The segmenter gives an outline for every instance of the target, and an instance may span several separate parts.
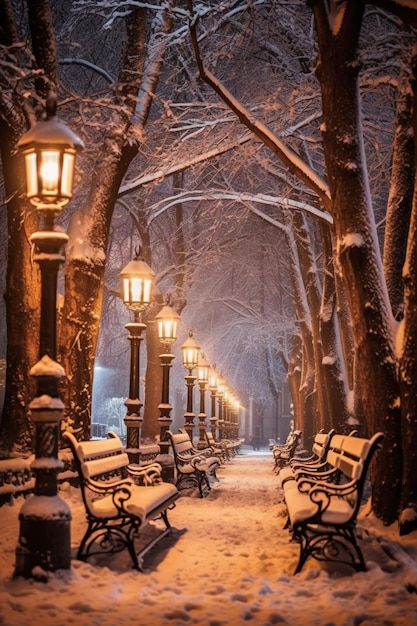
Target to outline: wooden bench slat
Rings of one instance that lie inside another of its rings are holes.
[[[125,452],[120,454],[102,458],[94,458],[96,459],[81,462],[82,473],[85,479],[87,479],[124,469],[129,463],[129,457]]]

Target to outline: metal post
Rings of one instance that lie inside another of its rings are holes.
[[[169,401],[169,377],[172,360],[176,357],[170,353],[164,353],[159,355],[161,364],[163,377],[162,382],[162,395],[161,402],[158,407],[161,415],[158,419],[160,426],[160,442],[159,440],[160,453],[157,458],[157,462],[161,464],[162,468],[162,476],[164,481],[170,482],[174,482],[174,460],[173,456],[169,454],[170,443],[167,439],[166,433],[169,429],[172,422],[171,414],[172,406]]]
[[[223,439],[224,437],[223,426],[224,426],[223,415],[223,395],[222,393],[218,393],[218,423],[217,421],[219,432],[219,439]]]
[[[129,339],[131,343],[130,374],[129,397],[124,403],[127,408],[127,413],[124,419],[127,434],[126,443],[126,451],[129,457],[131,463],[140,463],[140,447],[141,431],[143,420],[141,413],[143,402],[139,397],[140,377],[140,345],[143,338],[141,333],[146,329],[146,325],[138,320],[138,314],[135,312],[135,321],[131,323],[126,324],[125,327],[129,332]]]
[[[70,569],[71,558],[70,531],[71,512],[69,506],[58,494],[58,485],[57,476],[63,468],[63,464],[58,458],[59,425],[63,417],[64,406],[59,396],[59,382],[65,375],[64,369],[56,361],[56,301],[58,269],[64,258],[60,251],[62,246],[68,241],[68,235],[53,230],[54,214],[52,210],[44,221],[44,229],[31,235],[31,241],[35,247],[34,260],[38,263],[41,274],[41,303],[39,349],[39,360],[31,370],[30,374],[36,381],[36,395],[30,404],[31,416],[35,429],[35,459],[31,466],[35,477],[34,495],[26,500],[20,511],[19,518],[20,526],[18,544],[16,550],[15,576],[31,577],[41,580],[47,580],[47,572],[59,569]]]
[[[211,391],[211,410],[210,425],[210,429],[214,439],[216,439],[217,418],[216,415],[216,388],[212,388]]]
[[[200,411],[198,415],[199,423],[198,425],[199,429],[199,435],[198,448],[203,448],[207,447],[207,444],[205,438],[206,424],[206,420],[207,416],[205,412],[205,396],[206,382],[204,381],[199,382],[200,398]]]
[[[194,384],[197,377],[192,375],[192,370],[190,369],[188,374],[185,378],[187,389],[187,407],[186,411],[184,415],[184,427],[190,438],[193,442],[193,434],[195,413],[193,411],[193,396]]]

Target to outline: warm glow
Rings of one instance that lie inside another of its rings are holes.
[[[209,377],[209,373],[210,367],[205,358],[202,356],[198,362],[197,371],[197,378],[199,383],[208,383]]]
[[[47,117],[36,124],[19,139],[17,146],[24,157],[26,180],[26,195],[33,205],[42,210],[59,209],[71,199],[74,175],[75,154],[83,149],[83,142],[55,115],[56,109],[56,98],[48,98],[47,105]]]
[[[217,390],[217,394],[223,396],[226,390],[226,386],[222,380],[220,380],[218,381]]]
[[[211,390],[216,391],[217,389],[217,376],[215,370],[211,369],[209,373],[209,387]]]
[[[62,172],[61,183],[61,194],[66,197],[70,198],[72,194],[74,173],[75,161],[75,153],[65,152],[63,156]]]
[[[175,342],[177,338],[180,319],[180,317],[176,311],[170,306],[166,305],[161,310],[155,317],[158,327],[158,338],[162,344],[169,345]]]
[[[39,172],[40,173],[41,189],[41,193],[47,195],[53,194],[51,195],[58,196],[58,189],[60,173],[59,160],[60,162],[60,153],[56,150],[45,150],[41,152],[41,160]]]
[[[191,370],[197,367],[200,347],[196,343],[192,336],[192,332],[190,332],[189,336],[182,346],[183,365],[188,369]]]
[[[35,152],[30,152],[25,155],[25,169],[26,177],[27,197],[30,199],[34,197],[38,194],[38,186],[37,163],[37,156]]]
[[[122,292],[122,296],[124,304],[133,311],[142,311],[151,301],[152,290],[155,274],[146,262],[141,259],[134,259],[121,271]]]

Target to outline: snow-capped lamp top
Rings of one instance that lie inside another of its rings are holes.
[[[75,161],[75,154],[85,148],[82,140],[65,125],[56,115],[56,96],[51,91],[46,102],[46,117],[40,121],[21,137],[17,144],[17,148],[24,155],[26,182],[26,194],[31,203],[40,210],[50,210],[59,211],[70,199],[72,195]]]

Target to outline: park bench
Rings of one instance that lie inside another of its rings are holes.
[[[309,556],[319,561],[331,561],[349,565],[358,571],[365,571],[366,567],[355,533],[356,522],[362,499],[366,476],[372,457],[382,444],[383,434],[378,432],[370,439],[360,438],[353,436],[333,435],[327,457],[327,469],[317,474],[304,469],[294,480],[286,480],[283,485],[285,502],[288,516],[287,525],[292,534],[292,539],[298,541],[300,546],[299,560],[294,573],[299,573]]]
[[[221,464],[219,457],[213,455],[210,448],[198,450],[194,447],[187,432],[182,430],[175,434],[168,430],[167,433],[173,450],[176,473],[176,485],[178,489],[183,489],[193,485],[197,486],[201,497],[203,497],[206,492],[211,490],[210,483],[210,477],[216,478],[216,470]]]
[[[219,440],[215,440],[213,435],[210,430],[205,432],[205,437],[208,448],[212,451],[213,456],[217,456],[221,461],[223,463],[230,459],[230,453],[229,453],[226,441]]]
[[[222,439],[218,441],[225,442],[230,455],[234,456],[236,455],[240,452],[242,444],[244,443],[244,439],[240,438],[236,438],[238,439]]]
[[[68,443],[72,452],[85,508],[88,526],[78,550],[77,558],[81,560],[104,552],[115,553],[127,548],[135,569],[142,570],[143,557],[150,549],[171,531],[167,514],[168,510],[173,508],[179,495],[177,488],[171,484],[162,482],[160,465],[154,462],[148,466],[132,465],[117,434],[109,433],[109,439],[78,442],[72,433],[65,431],[62,436]],[[154,532],[153,537],[138,551],[134,543],[142,534],[142,529],[156,519],[162,519],[165,527],[161,530],[152,524]]]
[[[297,475],[305,469],[308,472],[317,472],[322,471],[326,468],[327,460],[327,454],[333,437],[336,433],[334,428],[327,433],[322,430],[315,435],[310,455],[305,457],[301,457],[294,455],[287,465],[281,468],[279,472],[279,476],[282,486],[286,480],[295,479]]]
[[[277,474],[281,469],[281,468],[288,464],[294,456],[299,445],[303,434],[301,430],[294,430],[290,432],[290,433],[285,444],[281,445],[274,446],[272,451],[274,459],[274,468]]]

